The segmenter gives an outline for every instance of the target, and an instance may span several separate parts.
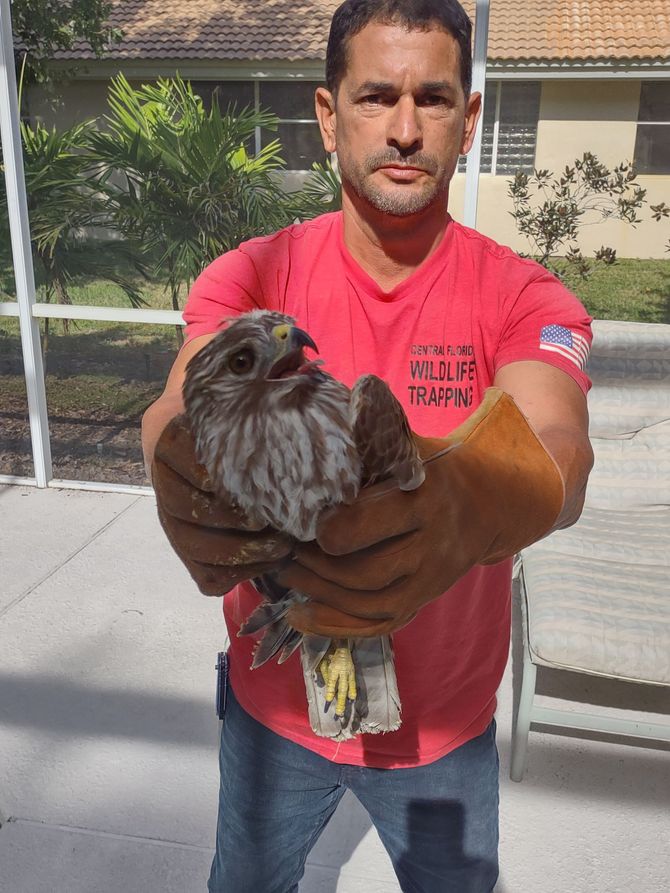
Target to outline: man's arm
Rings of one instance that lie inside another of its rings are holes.
[[[588,414],[586,398],[581,389],[569,375],[548,364],[535,361],[520,361],[503,366],[495,376],[494,384],[512,396],[560,470],[565,487],[565,496],[563,508],[552,529],[568,527],[579,518],[583,506],[588,476],[593,464],[593,452],[588,436]]]
[[[152,475],[152,466],[156,445],[161,434],[171,420],[184,411],[182,391],[186,367],[191,358],[210,341],[214,338],[216,333],[197,337],[185,344],[179,353],[170,371],[163,394],[145,411],[142,420],[142,443],[145,467],[147,476],[151,481]]]

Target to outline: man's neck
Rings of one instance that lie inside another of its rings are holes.
[[[406,217],[394,217],[366,206],[362,208],[360,198],[352,198],[345,193],[343,197],[343,232],[344,242],[351,256],[380,287],[383,291],[388,292],[410,276],[438,247],[445,233],[448,219],[446,195],[443,205],[430,208],[423,213]]]

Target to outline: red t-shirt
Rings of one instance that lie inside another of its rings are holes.
[[[589,386],[582,362],[591,340],[590,319],[580,302],[541,266],[450,220],[438,249],[409,277],[387,294],[352,258],[343,241],[342,213],[335,213],[250,241],[210,263],[194,285],[184,313],[188,339],[215,331],[224,319],[255,308],[276,309],[293,317],[315,340],[326,370],[349,386],[364,372],[384,378],[405,408],[412,428],[422,436],[445,436],[476,409],[499,367],[517,360],[540,360],[567,372],[586,393]],[[496,705],[495,695],[509,654],[511,559],[492,566],[476,566],[447,592],[424,607],[414,620],[393,636],[398,685],[402,703],[402,726],[397,732],[360,736],[340,743],[316,736],[310,728],[299,656],[295,653],[282,667],[273,662],[251,671],[253,637],[235,637],[241,621],[250,614],[260,598],[250,584],[244,584],[224,597],[224,612],[230,636],[231,681],[237,698],[246,711],[270,729],[336,762],[387,768],[427,764],[483,732],[490,722]]]

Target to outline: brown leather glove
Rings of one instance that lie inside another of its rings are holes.
[[[203,593],[216,596],[223,595],[240,582],[276,569],[293,551],[293,540],[269,528],[255,530],[241,512],[214,494],[211,482],[204,467],[197,462],[193,437],[185,415],[179,415],[168,423],[157,442],[152,469],[152,481],[156,494],[159,519],[172,546]]]
[[[303,632],[336,637],[368,637],[386,634],[406,625],[421,607],[447,590],[475,564],[494,564],[547,534],[563,509],[564,485],[559,469],[509,395],[491,387],[479,408],[445,439],[416,438],[425,465],[426,479],[418,489],[406,493],[384,482],[363,491],[354,503],[328,511],[320,523],[316,542],[298,546],[294,560],[281,570],[278,580],[311,596],[312,601],[293,607],[287,617],[292,626]]]

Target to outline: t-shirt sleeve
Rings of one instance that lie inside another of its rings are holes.
[[[587,362],[592,341],[591,318],[578,298],[550,273],[543,271],[533,277],[513,296],[508,297],[502,308],[502,322],[499,341],[494,360],[494,372],[511,362],[533,360],[550,364],[566,373],[575,380],[585,394],[592,384],[584,370]]]
[[[207,266],[196,280],[190,291],[183,314],[186,325],[186,342],[199,336],[216,332],[224,320],[248,311],[264,307],[261,285],[252,259],[244,252],[237,248],[221,256]]]

